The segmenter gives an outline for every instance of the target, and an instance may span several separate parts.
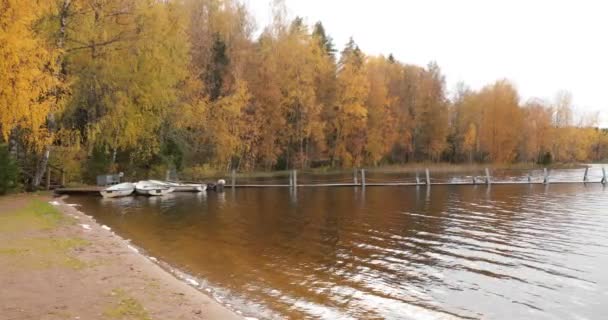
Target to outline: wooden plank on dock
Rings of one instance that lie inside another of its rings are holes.
[[[57,194],[65,195],[74,194],[99,194],[99,192],[103,190],[105,187],[92,186],[86,186],[82,187],[60,188],[58,188],[53,191]]]

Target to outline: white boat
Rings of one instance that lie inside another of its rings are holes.
[[[135,189],[136,193],[140,195],[153,196],[160,196],[168,194],[173,192],[174,188],[169,186],[165,184],[161,184],[150,181],[141,181],[135,184]]]
[[[207,187],[205,184],[176,184],[172,187],[175,189],[176,193],[177,191],[182,192],[202,192],[206,191]]]
[[[135,189],[135,185],[132,183],[120,183],[122,184],[115,185],[107,188],[99,192],[105,198],[114,198],[128,196],[132,194],[133,193]]]
[[[204,184],[186,184],[182,183],[170,182],[155,180],[149,180],[151,183],[160,185],[170,187],[174,189],[174,192],[202,192],[206,191],[208,185]]]

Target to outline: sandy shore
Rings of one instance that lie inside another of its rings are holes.
[[[242,318],[203,293],[181,281],[140,253],[125,240],[60,199],[54,199],[47,195],[21,195],[0,198],[0,319],[152,319],[238,319]]]

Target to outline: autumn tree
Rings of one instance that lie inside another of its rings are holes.
[[[517,149],[522,121],[522,116],[519,104],[519,97],[515,88],[508,81],[499,81],[492,85],[484,87],[479,94],[476,101],[479,105],[482,119],[479,130],[481,150],[488,155],[488,160],[493,162],[504,163],[510,162],[516,159],[517,155]]]
[[[72,88],[73,94],[63,121],[65,127],[78,129],[87,147],[112,151],[111,161],[115,162],[118,151],[128,154],[127,160],[145,163],[159,152],[161,145],[161,128],[169,109],[175,105],[179,94],[178,85],[186,78],[188,45],[181,8],[173,2],[161,2],[112,0],[84,3],[71,17],[71,27],[67,30],[66,62],[68,73],[74,78]]]
[[[415,123],[413,138],[414,144],[414,148],[418,154],[418,160],[439,160],[442,152],[445,146],[445,140],[448,133],[448,117],[447,100],[445,96],[445,80],[436,63],[430,63],[425,71],[420,74],[420,82],[416,92],[416,100],[414,108],[414,119]]]
[[[366,164],[376,165],[385,157],[389,154],[397,140],[398,132],[397,127],[396,106],[397,98],[389,95],[389,87],[393,69],[395,68],[395,63],[383,57],[371,57],[367,59],[366,68],[366,73],[369,85],[369,92],[366,103],[368,112],[367,124],[366,149]]]
[[[532,100],[525,104],[522,111],[524,120],[522,123],[522,130],[520,133],[520,161],[541,162],[545,154],[551,151],[552,132],[552,114],[551,109],[544,101],[538,100]]]
[[[332,133],[329,142],[332,153],[332,161],[334,165],[339,164],[345,167],[360,166],[362,163],[366,137],[367,109],[365,104],[369,93],[369,83],[364,71],[365,57],[352,38],[342,52],[338,67],[337,80],[337,97],[336,106],[333,111],[330,122]]]
[[[12,153],[18,156],[31,176],[32,184],[35,188],[40,182],[46,166],[48,147],[53,142],[53,131],[50,122],[60,106],[52,96],[59,84],[56,74],[56,52],[43,36],[38,23],[49,11],[48,5],[34,1],[3,1],[0,5],[0,61],[0,139],[9,142]]]

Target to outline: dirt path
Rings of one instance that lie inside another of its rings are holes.
[[[125,241],[77,210],[56,199],[46,195],[21,195],[0,198],[0,320],[25,319],[133,319],[137,320],[158,319],[240,319],[242,318],[202,293],[179,280],[139,253]]]

